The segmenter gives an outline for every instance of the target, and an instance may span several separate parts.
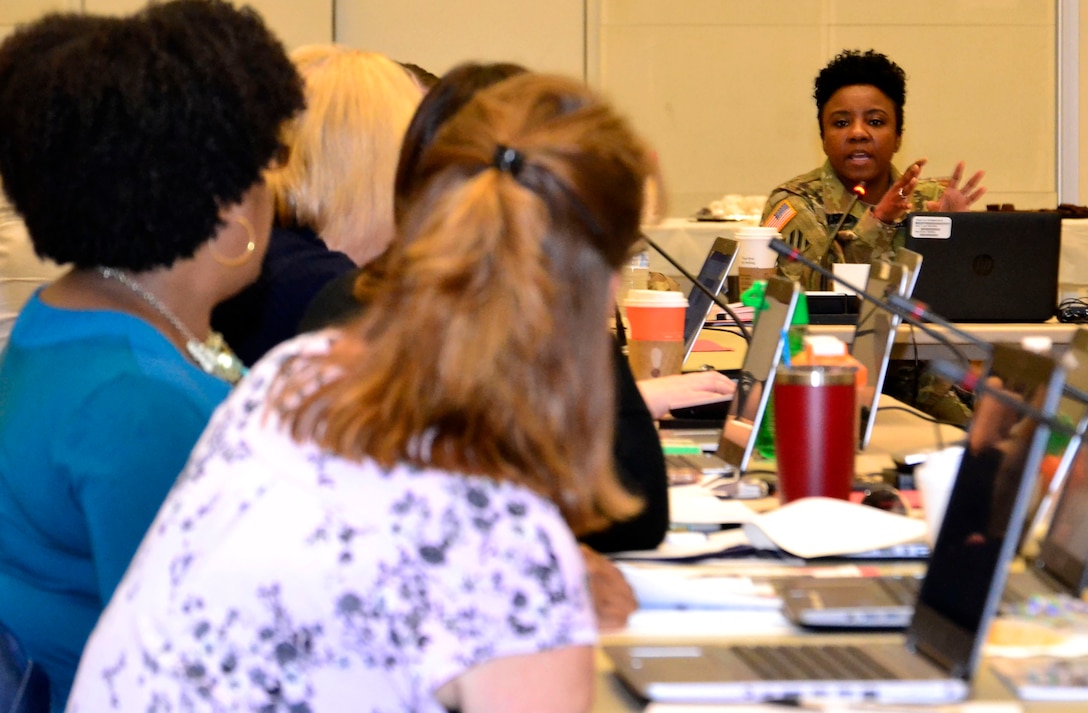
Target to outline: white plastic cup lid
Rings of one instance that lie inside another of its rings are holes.
[[[687,300],[682,292],[674,291],[633,289],[628,291],[623,303],[625,307],[676,307],[687,308]]]
[[[747,226],[739,229],[734,235],[743,238],[772,238],[779,235],[778,229],[770,226]]]

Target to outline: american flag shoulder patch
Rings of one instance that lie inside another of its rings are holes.
[[[797,215],[797,211],[791,206],[787,199],[783,199],[778,205],[763,224],[766,227],[772,227],[780,231],[793,217]]]

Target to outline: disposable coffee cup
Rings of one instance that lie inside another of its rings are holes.
[[[636,379],[646,379],[681,373],[684,354],[684,320],[688,302],[682,293],[673,291],[645,290],[634,289],[629,291],[623,303],[630,329],[628,337],[628,357],[632,371]]]
[[[781,237],[776,228],[759,226],[750,226],[739,229],[733,236],[738,244],[736,261],[733,266],[737,273],[736,286],[737,294],[728,293],[729,301],[739,301],[741,294],[750,288],[755,281],[768,279],[776,274],[777,254],[769,246],[772,239]],[[733,281],[729,282],[729,289],[733,290]]]
[[[805,497],[821,496],[846,500],[850,498],[855,469],[854,459],[857,439],[854,416],[856,403],[855,368],[837,365],[798,365],[780,367],[776,373],[774,384],[774,401],[775,451],[777,464],[779,496],[782,504]]]
[[[932,548],[942,525],[949,498],[955,482],[964,450],[962,446],[952,446],[942,450],[929,454],[924,461],[916,466],[914,470],[915,484],[920,493],[925,521],[927,526],[927,540]]]

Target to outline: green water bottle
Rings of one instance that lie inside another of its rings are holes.
[[[804,350],[804,340],[809,320],[807,300],[803,291],[798,297],[787,336],[788,341],[787,348],[791,358]],[[775,453],[774,444],[774,402],[772,389],[756,436],[755,451],[765,458],[773,458]],[[742,297],[742,303],[755,308],[753,324],[765,306],[764,293],[766,285],[765,281],[757,281]],[[772,387],[769,381],[768,388]]]

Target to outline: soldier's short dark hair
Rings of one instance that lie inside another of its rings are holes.
[[[870,49],[864,52],[857,50],[845,50],[832,59],[816,76],[814,96],[817,106],[817,119],[823,136],[822,115],[823,109],[833,94],[844,86],[869,85],[877,88],[891,100],[895,108],[896,134],[901,136],[904,124],[903,113],[906,91],[906,75],[902,68],[883,54]]]

